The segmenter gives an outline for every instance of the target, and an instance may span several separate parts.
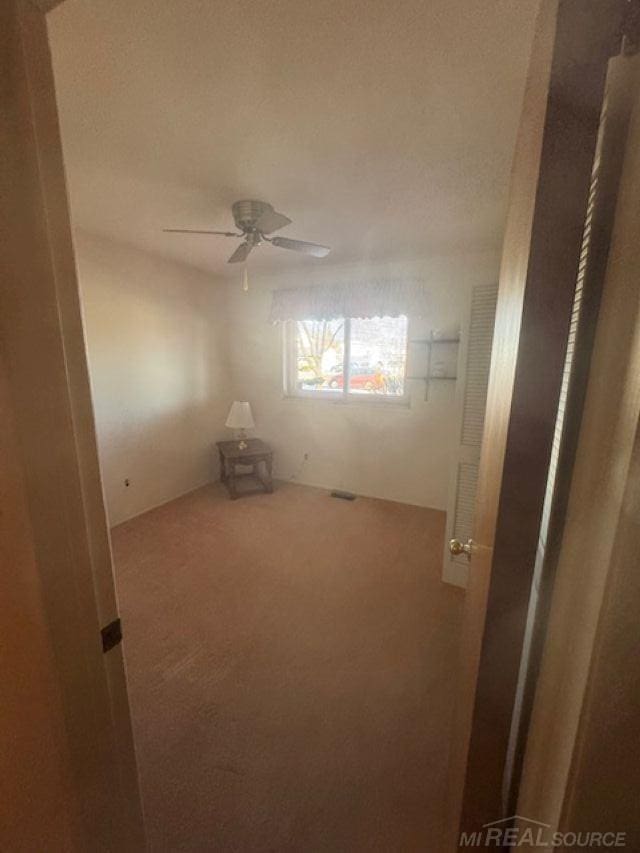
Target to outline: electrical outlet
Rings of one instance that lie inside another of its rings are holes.
[[[303,457],[304,461],[308,461],[309,455],[309,453],[304,453]]]

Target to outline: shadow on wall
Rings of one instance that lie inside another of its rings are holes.
[[[226,437],[212,426],[209,407],[205,404],[181,407],[146,420],[143,427],[132,428],[131,424],[115,425],[101,437],[101,467],[110,527],[152,508],[220,477],[217,454],[213,452],[214,441]]]
[[[216,439],[225,437],[224,420],[230,401],[225,300],[223,288],[198,271],[92,235],[81,234],[75,239],[102,476],[109,520],[112,525],[207,482],[212,476],[210,446]]]

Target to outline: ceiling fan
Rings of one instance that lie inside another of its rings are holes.
[[[245,261],[252,250],[265,241],[276,247],[295,251],[316,257],[324,257],[329,254],[330,248],[319,244],[277,236],[273,237],[266,236],[292,223],[290,219],[277,211],[268,203],[256,200],[241,200],[232,204],[232,213],[238,232],[182,229],[162,229],[166,232],[226,236],[244,239],[228,259],[228,263],[237,263]]]

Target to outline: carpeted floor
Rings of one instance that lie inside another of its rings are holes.
[[[201,489],[113,529],[113,542],[135,732],[150,847],[154,851],[345,851],[439,852],[456,651],[463,594],[439,581],[445,516],[437,511],[362,497],[351,503],[330,498],[324,490],[279,483],[273,495],[253,495],[231,502],[218,484]]]

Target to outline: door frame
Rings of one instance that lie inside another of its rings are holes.
[[[0,174],[3,192],[0,255],[6,273],[0,293],[0,344],[7,367],[12,413],[16,424],[37,568],[63,710],[73,790],[80,804],[84,849],[144,850],[145,843],[138,777],[121,644],[104,651],[101,629],[118,618],[109,536],[102,489],[55,92],[45,14],[59,3],[28,0],[6,0],[1,11],[0,44],[3,84],[0,90],[3,161]]]
[[[540,565],[536,569],[537,603],[530,611],[528,655],[521,669],[521,685],[520,718],[514,721],[511,761],[508,776],[519,782],[523,772],[523,763],[547,630],[552,631],[549,618],[568,513],[569,495],[574,475],[578,445],[583,428],[583,417],[602,296],[605,289],[608,259],[634,94],[639,81],[635,48],[628,47],[610,63],[607,76],[606,95],[592,180],[589,221],[585,229],[579,274],[580,304],[574,337],[570,336],[573,356],[569,371],[561,426],[556,428],[554,443],[558,442],[555,478],[550,476],[548,487],[548,521]],[[515,811],[517,791],[508,789],[510,811]]]
[[[509,818],[503,785],[543,507],[594,158],[609,59],[620,52],[625,4],[616,0],[541,0],[510,187],[510,199],[503,252],[482,453],[460,665],[461,672],[450,771],[450,827],[473,833],[489,822]]]
[[[562,484],[566,521],[554,547],[554,586],[539,676],[536,687],[517,811],[548,824],[550,833],[610,827],[625,833],[629,850],[640,846],[640,821],[637,814],[637,794],[640,781],[637,752],[640,667],[637,652],[637,614],[640,592],[636,557],[640,543],[640,319],[637,279],[639,264],[637,199],[640,177],[637,141],[640,136],[640,55],[615,59],[609,77],[602,164],[609,179],[600,206],[598,239],[607,241],[593,273],[604,277],[597,326],[589,331],[592,347],[580,393],[585,402],[581,425],[574,424],[569,449],[575,459],[571,478]]]
[[[0,296],[2,344],[5,348],[14,408],[20,439],[37,560],[56,658],[77,791],[82,800],[87,836],[98,850],[97,831],[107,847],[117,838],[119,850],[143,850],[143,823],[121,645],[103,655],[99,629],[117,617],[108,530],[101,485],[80,304],[45,15],[64,0],[6,0],[11,20],[11,75],[0,104],[11,120],[7,125],[11,162],[8,171],[8,197],[2,224],[8,238],[0,250],[10,272],[10,282]],[[532,210],[538,253],[503,258],[497,322],[515,335],[512,353],[494,352],[492,378],[496,417],[485,426],[506,447],[500,478],[501,499],[490,538],[496,545],[486,603],[485,628],[479,658],[475,707],[462,748],[463,762],[454,776],[454,814],[458,814],[463,790],[466,805],[471,788],[487,781],[486,764],[477,761],[483,749],[478,704],[498,671],[515,690],[519,657],[517,643],[506,659],[493,654],[490,631],[503,615],[506,602],[516,603],[521,616],[514,635],[524,628],[533,561],[564,356],[563,331],[568,325],[593,150],[588,139],[584,150],[574,152],[568,181],[557,171],[546,178],[571,197],[569,248],[542,214],[548,207],[544,180]],[[532,325],[543,320],[549,305],[560,304],[562,311],[553,317],[552,350],[544,376],[535,367],[537,341],[522,336],[520,324],[508,302],[516,294]],[[598,22],[622,6],[619,0],[541,0],[554,20],[556,7],[599,7]],[[532,375],[539,384],[546,427],[524,446],[522,440],[533,416],[529,396]],[[559,108],[562,92],[555,86],[555,103],[548,102],[545,136],[540,148],[560,144],[562,133],[551,112]],[[550,244],[563,271],[560,296],[552,297],[543,258]],[[498,403],[499,362],[513,356],[515,371],[507,380],[509,406]],[[502,727],[510,718],[509,688],[500,695]],[[611,40],[593,31],[584,37],[612,52]],[[490,760],[493,770],[503,770],[502,743]],[[579,38],[565,32],[569,52],[579,46]],[[516,233],[528,224],[521,219],[510,224]],[[522,464],[528,471],[523,497]],[[520,567],[514,576],[514,558]]]

